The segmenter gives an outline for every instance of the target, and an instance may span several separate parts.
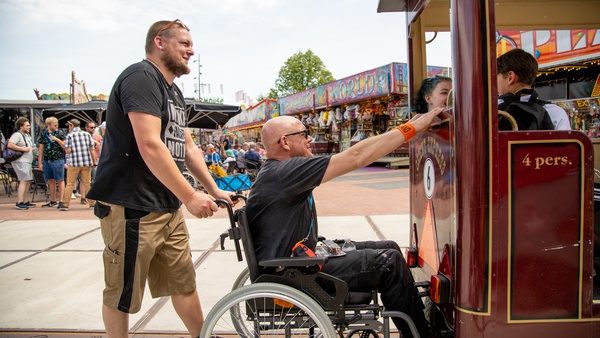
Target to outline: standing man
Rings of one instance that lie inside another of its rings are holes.
[[[64,177],[65,167],[64,169],[65,159],[64,147],[66,138],[63,132],[58,129],[58,120],[54,117],[48,117],[45,121],[47,129],[41,133],[37,141],[39,145],[39,152],[38,157],[39,169],[44,172],[44,178],[48,183],[50,201],[41,207],[58,207],[56,192],[58,188],[58,202],[63,205],[63,197],[65,188]]]
[[[196,287],[195,272],[191,257],[187,230],[181,208],[181,201],[191,214],[199,218],[212,216],[218,208],[213,198],[223,199],[231,203],[232,193],[218,189],[204,162],[202,153],[195,144],[187,127],[187,118],[183,94],[174,82],[175,78],[190,72],[188,62],[194,54],[192,38],[186,25],[178,19],[173,21],[158,21],[149,28],[145,42],[146,59],[130,66],[117,78],[110,95],[107,112],[107,127],[96,178],[88,197],[96,199],[95,215],[99,218],[106,248],[104,252],[105,286],[103,297],[103,317],[108,337],[127,337],[129,327],[128,314],[140,311],[146,278],[149,285],[152,297],[170,296],[174,307],[192,337],[198,337],[204,320]],[[211,195],[196,192],[182,174],[184,165],[202,184]]]
[[[11,162],[13,168],[19,181],[18,190],[18,199],[15,207],[19,210],[26,210],[35,206],[36,205],[25,200],[26,195],[29,190],[30,183],[33,179],[32,166],[34,145],[29,135],[31,128],[29,120],[24,117],[19,117],[15,122],[15,126],[16,132],[12,134],[7,143],[7,147],[14,150],[23,152],[23,155],[17,159]]]
[[[82,196],[79,192],[79,186],[81,182],[80,174],[76,179],[75,184],[72,191],[71,192],[71,199],[75,199]],[[65,176],[69,175],[68,174],[68,169],[72,162],[71,161],[71,154],[65,152],[65,166],[64,164],[65,172]],[[67,137],[73,132],[74,128],[73,124],[70,123],[70,121],[67,121],[67,126],[68,130],[66,136]],[[61,206],[59,205],[59,210]]]
[[[68,163],[66,188],[63,197],[63,202],[59,204],[58,208],[62,211],[68,211],[70,203],[70,196],[79,174],[81,177],[80,191],[81,195],[81,203],[84,204],[88,203],[85,197],[85,192],[89,191],[91,178],[91,169],[95,166],[96,160],[92,152],[94,144],[90,134],[85,132],[80,129],[80,122],[76,119],[70,119],[67,123],[72,130],[67,136],[64,148],[67,154],[70,154],[70,162]],[[90,207],[93,207],[94,202],[89,202]]]
[[[96,123],[92,122],[87,122],[85,127],[87,132],[91,135],[94,145],[93,149],[91,150],[95,159],[96,159],[96,162],[94,162],[95,167],[92,167],[91,174],[91,181],[93,181],[95,176],[96,168],[96,167],[98,163],[102,137],[101,135],[95,132],[96,130]],[[82,197],[84,196],[82,193]]]

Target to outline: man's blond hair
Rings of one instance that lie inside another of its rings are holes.
[[[55,117],[49,117],[45,119],[45,125],[47,126],[54,122],[58,123],[58,119]]]

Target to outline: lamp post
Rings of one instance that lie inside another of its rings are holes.
[[[198,79],[198,84],[195,90],[196,93],[198,93],[198,101],[201,101],[200,90],[201,92],[201,80],[200,78],[202,74],[201,72],[201,68],[202,66],[200,62],[200,54],[198,54],[198,59],[193,61],[198,63],[198,76],[193,79]]]

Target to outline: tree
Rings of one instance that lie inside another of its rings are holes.
[[[267,97],[274,99],[289,95],[322,85],[331,82],[335,80],[331,72],[327,70],[322,60],[309,49],[305,53],[299,52],[289,57],[280,69],[278,76],[275,82],[275,88],[271,88]]]
[[[259,102],[267,98],[273,99],[276,100],[280,97],[276,89],[272,88],[271,88],[266,96],[261,93],[258,97],[257,100]]]

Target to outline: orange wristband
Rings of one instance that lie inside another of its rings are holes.
[[[401,125],[395,128],[398,130],[402,133],[404,137],[406,142],[412,138],[416,135],[416,130],[414,126],[410,123],[406,123]]]

